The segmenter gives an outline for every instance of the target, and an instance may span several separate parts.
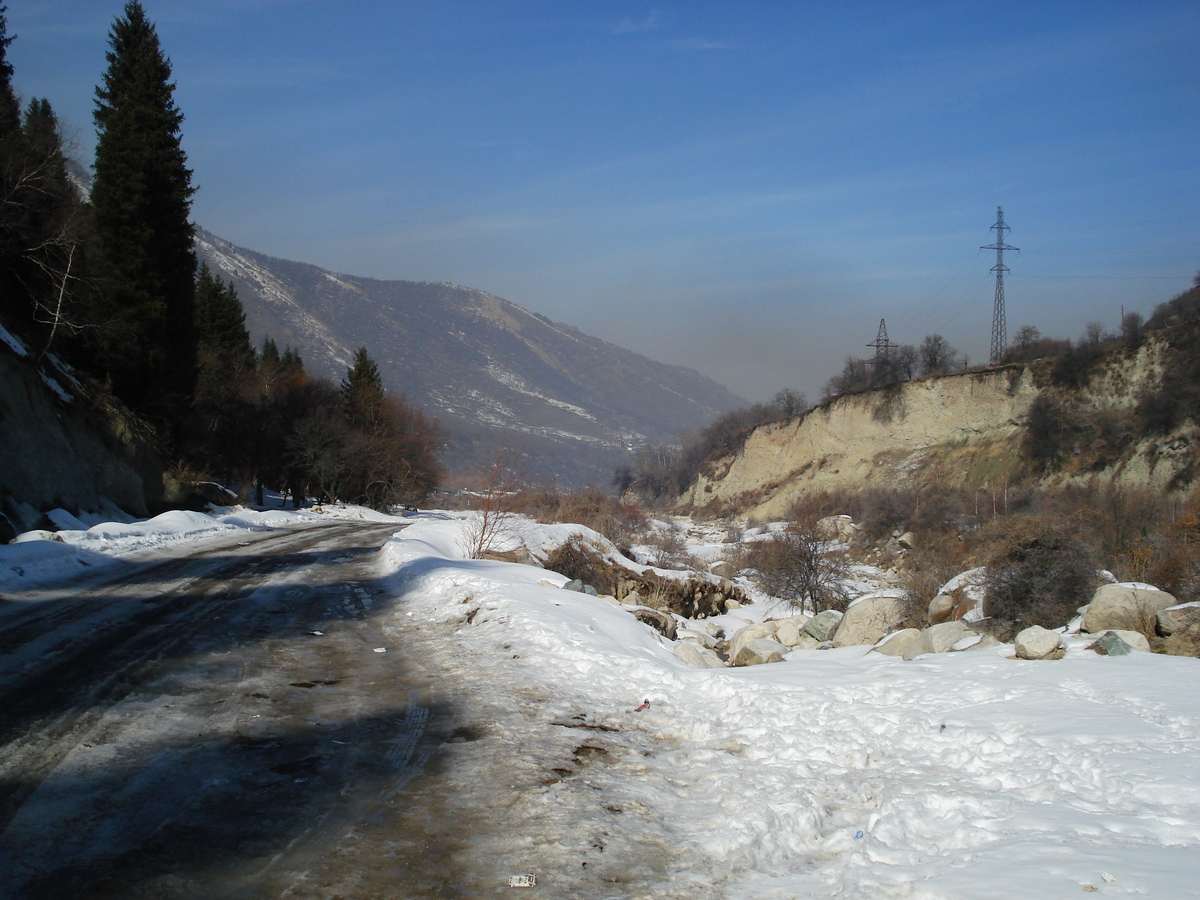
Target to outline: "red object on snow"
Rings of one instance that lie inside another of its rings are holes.
[[[641,705],[634,710],[634,712],[639,712],[649,708],[650,706],[650,702],[647,698]]]

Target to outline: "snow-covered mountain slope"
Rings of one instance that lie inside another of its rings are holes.
[[[629,446],[643,440],[661,440],[682,429],[702,426],[718,413],[744,401],[692,369],[661,364],[535,314],[493,295],[457,285],[378,280],[332,273],[312,265],[271,258],[234,245],[197,228],[197,251],[217,274],[234,283],[245,306],[248,325],[256,342],[269,333],[279,344],[297,347],[311,372],[341,378],[356,347],[365,345],[376,361],[388,389],[402,394],[442,421],[453,435],[450,464],[461,471],[493,455],[500,441],[524,452],[532,475],[554,475],[567,484],[606,480]]]

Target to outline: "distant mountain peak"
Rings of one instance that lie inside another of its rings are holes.
[[[482,465],[503,443],[524,453],[532,477],[552,476],[569,485],[606,481],[633,444],[669,440],[677,431],[706,425],[716,414],[745,402],[692,369],[659,363],[532,312],[490,293],[447,282],[386,281],[328,271],[309,264],[273,258],[235,245],[203,229],[196,228],[197,255],[236,287],[246,309],[248,326],[256,343],[266,335],[298,349],[311,372],[341,379],[356,347],[366,346],[377,363],[386,387],[440,418],[452,437],[447,463],[461,473]]]

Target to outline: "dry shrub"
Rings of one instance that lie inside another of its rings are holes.
[[[545,564],[545,568],[558,573],[570,579],[576,579],[594,587],[602,594],[616,594],[616,574],[611,564],[604,560],[578,536],[573,535],[563,544],[550,553]]]
[[[944,585],[956,576],[973,567],[966,544],[955,536],[948,536],[934,544],[921,546],[907,555],[904,561],[905,571],[900,586],[904,591],[910,607],[910,615],[901,627],[922,627],[926,625],[928,606]]]
[[[665,529],[655,529],[642,537],[641,542],[650,549],[649,564],[662,569],[701,571],[707,571],[707,567],[688,550],[683,533],[677,528],[672,527]]]
[[[593,486],[572,491],[546,488],[522,492],[519,502],[522,511],[543,523],[566,523],[583,525],[603,535],[623,549],[648,528],[646,516],[638,507],[623,503],[609,495],[601,488]]]
[[[1089,602],[1096,584],[1096,562],[1091,548],[1081,540],[1069,521],[1054,517],[1023,517],[998,522],[992,535],[996,548],[988,560],[985,581],[984,611],[989,617],[1012,622],[1019,628],[1037,625],[1048,628],[1057,628],[1069,622],[1079,607]]]
[[[752,543],[746,550],[746,563],[757,572],[757,580],[768,593],[799,607],[827,608],[844,610],[850,599],[842,583],[848,576],[848,565],[842,551],[828,552],[828,543],[819,536],[813,520],[807,523],[794,523],[765,540]]]
[[[1182,603],[1200,599],[1200,489],[1196,489],[1176,518],[1166,529],[1166,549],[1153,565],[1151,580],[1155,585],[1172,594]]]
[[[989,494],[982,501],[976,492],[939,488],[928,488],[920,490],[876,488],[864,491],[854,497],[847,507],[855,522],[861,526],[867,538],[874,541],[884,540],[896,531],[911,532],[927,537],[941,533],[958,533],[977,529],[982,521],[1001,511]]]
[[[814,522],[829,516],[846,514],[849,507],[849,497],[843,492],[820,491],[801,495],[791,502],[784,514],[784,520],[790,522]]]

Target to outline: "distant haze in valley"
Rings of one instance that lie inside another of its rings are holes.
[[[1143,312],[1187,287],[1200,264],[1200,91],[1200,7],[1195,2],[962,4],[689,3],[233,2],[219,0],[145,0],[174,71],[196,193],[193,218],[241,246],[363,277],[466,285],[666,363],[689,366],[753,401],[788,386],[815,396],[848,354],[865,355],[882,317],[894,342],[914,343],[937,331],[977,363],[987,356],[992,312],[991,226],[1000,205],[1011,228],[1007,309],[1010,336],[1023,323],[1057,336],[1077,337],[1091,319],[1117,329],[1121,310]],[[22,95],[49,98],[85,161],[95,144],[90,113],[118,0],[9,0],[10,57]]]

